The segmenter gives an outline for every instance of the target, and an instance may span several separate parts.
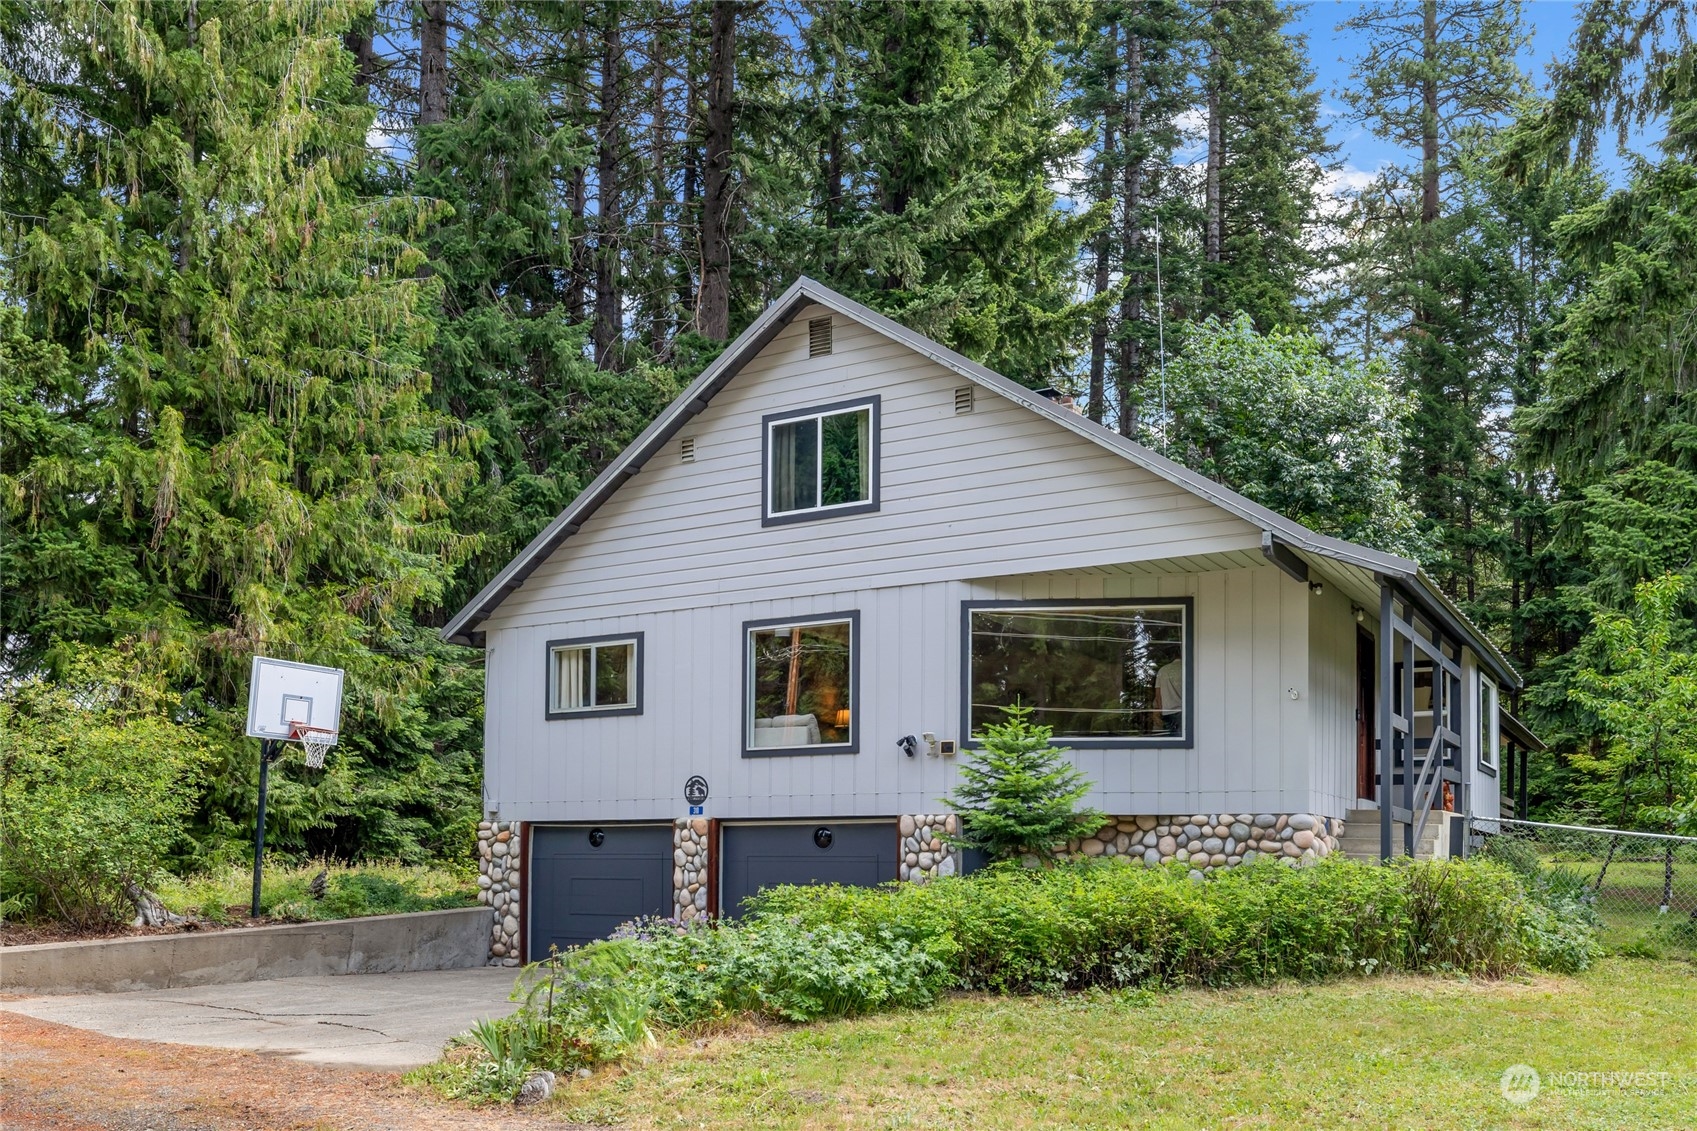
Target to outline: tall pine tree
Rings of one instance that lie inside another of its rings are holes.
[[[470,472],[464,428],[431,408],[423,358],[430,345],[437,283],[418,274],[424,258],[407,238],[427,218],[416,205],[360,197],[372,117],[342,38],[362,14],[360,5],[327,3],[300,8],[202,0],[182,5],[13,4],[0,13],[0,85],[8,90],[0,136],[8,293],[18,296],[23,331],[35,344],[36,444],[9,452],[5,472],[5,643],[10,671],[53,667],[59,644],[133,641],[170,674],[207,723],[220,758],[209,785],[207,819],[214,833],[250,809],[257,750],[239,739],[248,658],[257,652],[347,667],[346,740],[311,785],[281,781],[274,796],[280,841],[330,852],[350,845],[414,856],[463,808],[475,820],[474,766],[436,757],[442,732],[423,703],[438,679],[444,649],[418,638],[411,614],[441,602],[448,573],[470,548],[451,523],[451,509]]]

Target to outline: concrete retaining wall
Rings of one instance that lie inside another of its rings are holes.
[[[484,966],[489,954],[489,907],[478,907],[285,925],[0,948],[0,991],[11,993],[82,993],[174,988],[292,977],[456,969]]]

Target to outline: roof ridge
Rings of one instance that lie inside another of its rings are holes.
[[[1293,549],[1409,582],[1426,592],[1443,615],[1453,616],[1502,675],[1518,685],[1519,675],[1490,641],[1426,576],[1417,561],[1318,533],[1098,423],[1058,405],[1047,398],[805,275],[797,278],[624,449],[581,493],[440,630],[451,641],[471,643],[470,633],[546,558],[691,418],[706,408],[712,397],[806,305],[817,304],[860,323],[976,383],[1057,422],[1084,439],[1116,452],[1135,464],[1289,544]]]

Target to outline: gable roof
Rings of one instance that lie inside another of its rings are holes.
[[[1270,557],[1278,546],[1361,569],[1388,581],[1400,582],[1408,596],[1470,645],[1500,677],[1515,687],[1521,682],[1511,665],[1424,573],[1416,561],[1315,532],[1131,440],[809,278],[801,276],[710,364],[666,409],[440,631],[450,642],[478,644],[473,631],[605,502],[710,401],[755,356],[804,309],[815,304],[880,333],[975,384],[1015,402],[1260,529]]]

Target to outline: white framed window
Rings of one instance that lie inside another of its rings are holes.
[[[1494,770],[1499,766],[1500,740],[1499,697],[1498,687],[1493,680],[1481,673],[1478,678],[1478,756],[1480,766]]]
[[[642,713],[642,669],[643,633],[615,636],[583,638],[548,641],[546,648],[546,717],[550,719]]]
[[[858,611],[804,618],[745,622],[743,627],[745,659],[744,756],[817,753],[857,753],[859,744],[856,711],[858,695]]]
[[[879,396],[767,416],[763,420],[764,481],[763,522],[768,525],[876,511],[879,506],[878,473]]]
[[[1165,598],[1139,601],[963,602],[963,733],[970,736],[1005,718],[1003,708],[1018,704],[1033,708],[1032,723],[1052,727],[1055,741],[1082,747],[1160,746],[1185,748],[1194,744],[1194,669],[1191,598]]]

